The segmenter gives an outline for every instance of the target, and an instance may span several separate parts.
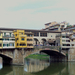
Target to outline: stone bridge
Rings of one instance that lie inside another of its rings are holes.
[[[34,49],[36,50],[32,51],[26,51],[24,58],[25,57],[26,57],[31,54],[36,54],[34,53],[41,52],[39,53],[43,52],[49,55],[50,55],[50,59],[52,59],[49,61],[67,61],[66,55],[62,50],[61,52],[60,47],[54,46],[43,46],[45,47],[41,46],[35,46]]]
[[[8,64],[11,63],[9,64],[23,65],[24,63],[24,58],[31,54],[38,52],[41,52],[39,53],[43,52],[48,54],[49,56],[50,54],[50,59],[55,59],[50,61],[54,61],[56,59],[54,58],[59,59],[59,56],[61,60],[61,58],[66,56],[66,54],[61,51],[60,48],[61,47],[51,46],[37,46],[33,48],[35,49],[34,50],[20,49],[1,49],[0,51],[0,55],[3,59],[3,62]]]

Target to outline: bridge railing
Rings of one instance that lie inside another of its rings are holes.
[[[50,49],[55,49],[60,51],[61,50],[60,46],[34,46],[34,49],[39,49],[37,50],[42,49],[47,49],[45,48]]]

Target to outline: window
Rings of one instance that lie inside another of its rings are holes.
[[[15,39],[10,39],[11,41],[15,41]]]
[[[32,39],[27,39],[27,41],[32,41]]]
[[[70,44],[63,44],[63,46],[70,46]]]
[[[14,47],[14,42],[13,45]]]
[[[30,36],[32,36],[31,34]]]
[[[65,42],[65,40],[62,40],[62,42]]]
[[[62,38],[69,38],[69,36],[62,36]]]
[[[9,45],[10,44],[7,44],[7,48]]]
[[[21,40],[24,40],[24,38],[21,38]]]
[[[0,48],[2,46],[1,42],[0,44]]]
[[[47,37],[47,33],[40,33],[40,37],[41,36]]]
[[[9,46],[14,46],[14,43],[10,43]]]
[[[37,32],[33,34],[35,35],[33,36],[39,36],[39,33]]]
[[[66,46],[66,44],[63,44],[63,46]]]
[[[71,45],[74,46],[74,44]]]
[[[18,42],[17,45],[18,47]]]
[[[10,40],[6,38],[5,40]]]
[[[66,36],[62,36],[62,38],[66,38]]]
[[[27,44],[27,46],[33,46],[33,44]]]
[[[4,39],[2,38],[2,40],[6,40]]]
[[[72,36],[75,37],[75,35]]]
[[[1,32],[0,35],[1,37]]]
[[[3,39],[1,38],[0,38],[1,41]]]
[[[6,36],[6,33],[4,33],[4,36]]]
[[[70,42],[70,40],[66,40],[66,42]]]
[[[11,34],[10,32],[10,36],[11,38]]]
[[[26,46],[26,44],[20,44],[20,46]]]
[[[3,44],[3,46],[7,46],[7,44]]]
[[[69,38],[69,36],[66,36],[66,38]]]
[[[52,35],[51,36],[52,38]]]

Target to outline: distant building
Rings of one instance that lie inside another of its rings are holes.
[[[66,31],[63,32],[60,34],[56,36],[56,46],[60,46],[62,50],[68,50],[71,46],[69,35],[72,33],[68,32],[64,32]]]
[[[50,31],[64,31],[65,29],[68,25],[68,23],[64,21],[64,22],[59,23],[55,22],[52,22],[45,24],[45,29],[42,29],[46,31],[52,30]]]

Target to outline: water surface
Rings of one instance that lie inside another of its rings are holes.
[[[52,63],[54,62],[50,63],[48,62],[50,61],[36,60],[32,59],[28,59],[26,60],[25,61],[25,65],[23,66],[12,66],[2,65],[2,63],[0,60],[0,75],[75,75],[75,62],[58,62]]]

